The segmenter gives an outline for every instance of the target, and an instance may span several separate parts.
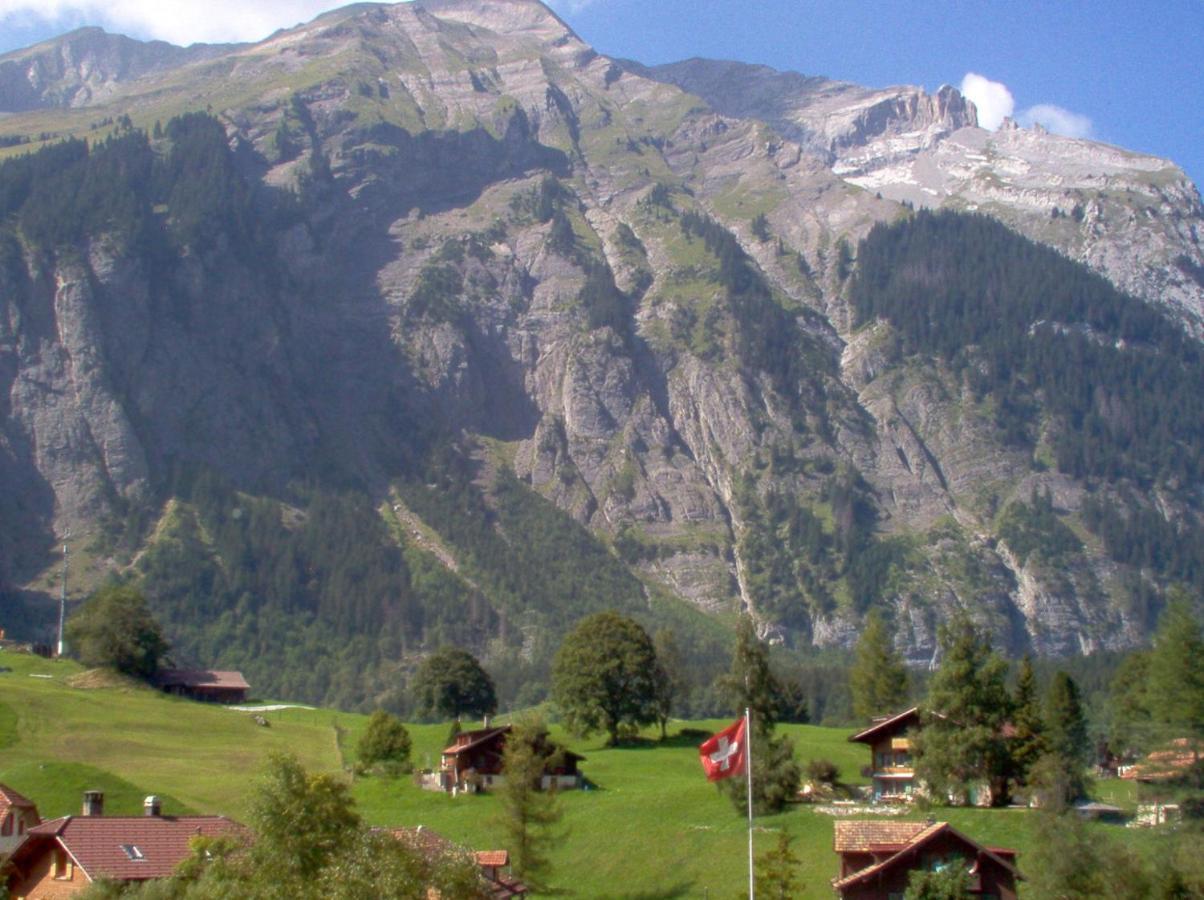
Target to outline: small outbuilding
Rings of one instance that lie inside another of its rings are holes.
[[[163,669],[154,678],[155,685],[165,692],[199,701],[232,704],[246,702],[250,686],[240,671]]]

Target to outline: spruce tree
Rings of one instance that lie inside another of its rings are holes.
[[[876,609],[866,617],[864,629],[856,647],[854,664],[850,677],[854,714],[864,719],[900,711],[908,696],[908,676],[903,660],[894,647],[889,630],[882,616]]]
[[[1025,782],[1031,769],[1045,750],[1044,732],[1045,728],[1041,706],[1037,691],[1036,678],[1031,657],[1026,654],[1021,663],[1016,688],[1012,698],[1012,721],[1014,729],[1009,745],[1013,777],[1021,782]]]
[[[785,830],[778,832],[778,839],[774,849],[766,852],[757,857],[755,868],[755,886],[757,895],[778,900],[789,900],[802,894],[803,885],[797,876],[801,862],[794,853],[792,847],[794,836]]]
[[[939,798],[951,794],[968,803],[973,785],[984,781],[990,784],[993,803],[1006,802],[1009,763],[1006,744],[1000,730],[1010,714],[1010,701],[1005,684],[1006,662],[992,651],[988,637],[963,616],[959,616],[939,631],[942,662],[931,682],[923,726],[917,738],[917,774]]]
[[[555,792],[539,790],[542,776],[550,760],[543,752],[546,730],[540,720],[524,719],[516,722],[507,738],[503,753],[504,780],[499,791],[500,808],[498,818],[512,855],[514,871],[532,885],[538,887],[543,883],[549,868],[548,849],[554,841],[553,829],[562,816]]]
[[[1175,591],[1160,619],[1149,660],[1145,695],[1151,719],[1160,740],[1189,738],[1198,754],[1203,749],[1204,741],[1204,635],[1190,600],[1183,592]]]
[[[794,758],[794,744],[788,737],[775,737],[774,732],[781,700],[781,687],[770,666],[767,646],[757,636],[751,618],[746,616],[741,619],[737,627],[736,643],[730,673],[721,680],[721,686],[732,704],[734,716],[742,716],[746,708],[750,711],[751,729],[748,739],[752,758],[752,792],[754,813],[758,815],[781,810],[797,793],[801,778],[801,770]],[[720,790],[727,794],[737,810],[743,812],[746,807],[746,784],[743,778],[730,778],[718,783]]]

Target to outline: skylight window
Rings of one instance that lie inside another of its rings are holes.
[[[142,852],[136,845],[128,844],[122,844],[121,847],[128,858],[132,861],[136,862],[145,860],[144,854]]]

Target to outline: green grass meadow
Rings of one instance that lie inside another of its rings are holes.
[[[0,780],[36,800],[44,818],[78,812],[83,790],[104,789],[108,814],[139,814],[146,794],[160,795],[167,813],[219,813],[244,818],[253,785],[271,751],[291,751],[310,769],[350,776],[355,744],[368,718],[326,710],[291,709],[265,713],[271,727],[256,726],[249,714],[182,700],[132,685],[84,689],[67,683],[82,671],[74,664],[0,651],[0,696]],[[735,897],[746,887],[746,820],[704,777],[697,759],[696,737],[672,737],[683,728],[717,731],[727,720],[672,722],[669,741],[659,742],[650,730],[644,743],[607,749],[600,738],[570,740],[554,727],[553,734],[587,758],[582,767],[593,788],[559,795],[564,813],[549,875],[553,895],[592,898]],[[497,798],[486,795],[452,797],[418,789],[410,778],[361,777],[352,783],[360,814],[372,825],[422,825],[477,849],[504,847],[496,822]],[[795,835],[806,898],[829,898],[838,860],[832,850],[833,818],[802,804],[756,821],[756,851],[770,849],[782,828]],[[1033,814],[1026,810],[937,810],[980,843],[1014,847],[1023,855],[1031,848]],[[805,726],[782,727],[794,739],[799,760],[830,758],[852,784],[863,781],[857,773],[868,760],[865,748],[847,742],[848,730]],[[449,725],[410,725],[415,766],[436,766]]]

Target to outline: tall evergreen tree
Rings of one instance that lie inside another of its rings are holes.
[[[778,832],[778,839],[774,848],[757,857],[755,869],[755,886],[757,895],[778,900],[790,900],[802,893],[803,886],[798,876],[800,861],[793,851],[791,845],[795,837],[784,829]]]
[[[775,737],[774,732],[781,700],[781,687],[770,666],[768,648],[757,636],[751,618],[746,616],[738,624],[731,668],[720,684],[732,706],[733,715],[742,716],[746,708],[750,711],[751,731],[748,737],[752,759],[752,790],[754,813],[761,814],[779,810],[796,795],[801,779],[801,770],[794,758],[794,744],[788,737]],[[744,811],[746,803],[746,787],[743,779],[731,778],[718,783],[720,790],[727,794],[737,810]]]
[[[975,783],[985,782],[990,785],[993,803],[1006,802],[1008,783],[1008,753],[1001,729],[1010,713],[1010,700],[1005,683],[1007,663],[992,650],[988,637],[963,615],[940,629],[941,665],[931,681],[923,726],[917,738],[917,775],[930,786],[938,798],[953,794],[968,802]]]
[[[1012,776],[1023,783],[1033,766],[1045,751],[1044,733],[1045,727],[1031,656],[1026,655],[1021,663],[1015,690],[1012,697],[1012,722],[1015,729],[1009,743],[1009,752],[1012,762]]]
[[[500,805],[499,820],[512,854],[515,872],[536,887],[542,883],[549,869],[548,849],[554,839],[553,829],[562,814],[554,791],[540,791],[540,781],[549,761],[544,752],[546,730],[540,720],[529,718],[518,720],[507,737],[503,754],[503,770],[505,777],[499,792]]]
[[[901,656],[894,647],[887,624],[876,609],[868,614],[855,653],[855,659],[850,677],[854,713],[864,719],[899,711],[908,698],[908,675]]]
[[[729,672],[721,681],[721,686],[735,713],[743,715],[745,708],[749,709],[753,728],[758,734],[770,734],[778,719],[781,687],[771,668],[767,646],[758,638],[751,616],[742,616],[737,625],[735,645]]]
[[[1190,738],[1198,754],[1204,746],[1204,635],[1189,598],[1183,592],[1176,592],[1161,616],[1148,666],[1146,696],[1151,720],[1162,739]]]

